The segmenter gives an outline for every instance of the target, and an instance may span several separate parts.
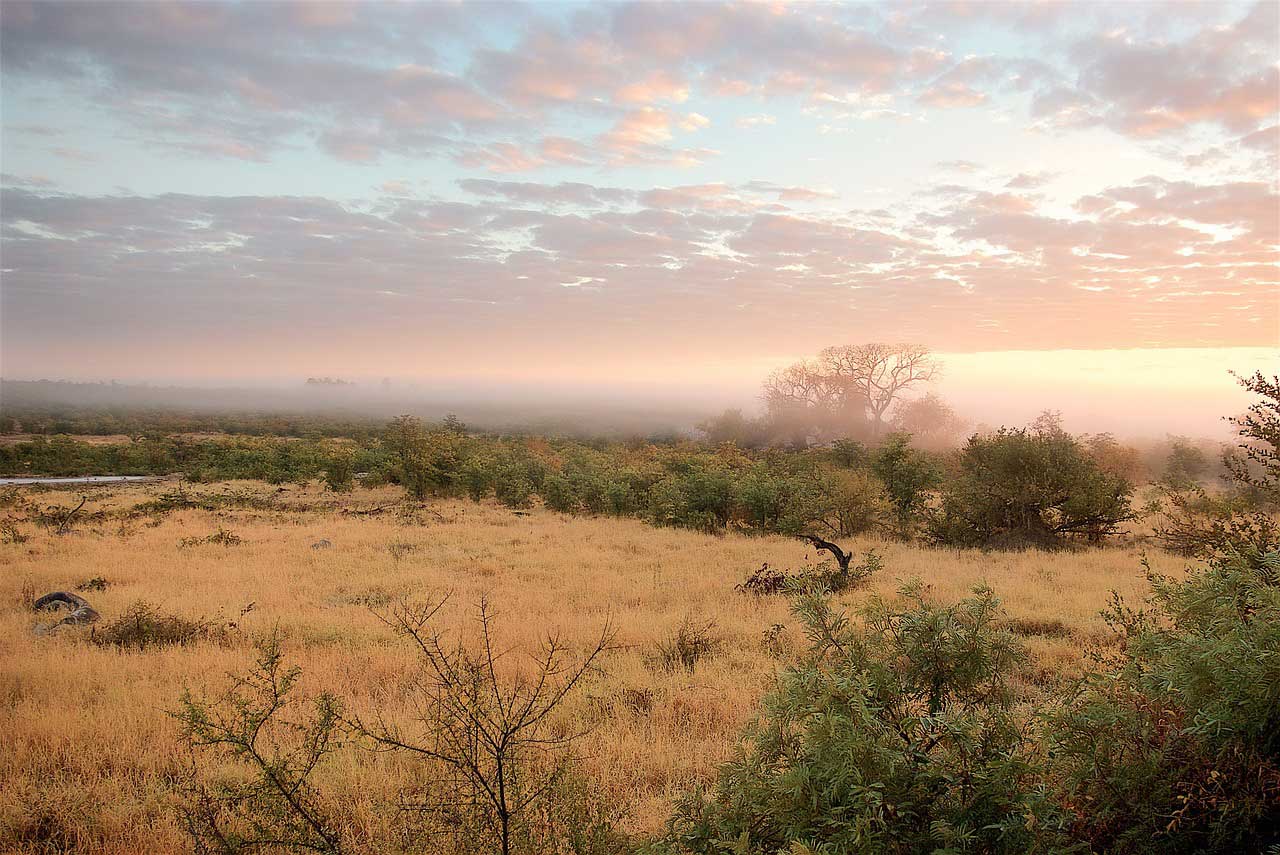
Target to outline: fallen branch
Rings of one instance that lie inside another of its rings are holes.
[[[846,552],[837,545],[816,535],[808,534],[797,535],[799,539],[807,541],[817,549],[829,552],[835,557],[842,572],[848,573],[850,562],[853,556],[851,552]]]
[[[79,512],[87,502],[87,496],[82,496],[81,502],[65,516],[56,529],[56,533],[60,535],[64,534],[68,525],[77,512]]]

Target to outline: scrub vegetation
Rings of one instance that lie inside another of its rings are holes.
[[[0,846],[21,852],[500,852],[505,853],[1260,852],[1280,843],[1280,558],[1274,536],[1280,427],[1275,380],[1242,380],[1256,394],[1222,484],[1169,478],[1134,486],[1115,468],[1116,448],[1065,433],[1051,416],[1025,428],[976,434],[955,451],[921,448],[901,434],[752,450],[725,443],[597,443],[485,434],[403,417],[372,438],[155,438],[136,442],[207,450],[195,472],[138,485],[8,487],[0,496],[5,536],[0,542]],[[225,479],[224,464],[282,466],[291,477]],[[71,614],[35,611],[47,592],[70,592]],[[42,441],[7,446],[33,461]],[[96,454],[72,439],[43,445]]]

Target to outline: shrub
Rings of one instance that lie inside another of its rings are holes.
[[[1133,517],[1130,507],[1131,487],[1126,481],[1104,474],[1073,438],[1060,431],[1033,432],[1003,429],[992,436],[972,436],[959,458],[960,474],[944,487],[941,511],[930,521],[931,534],[936,541],[957,546],[1048,547],[1058,546],[1069,536],[1084,536],[1093,543],[1117,531],[1119,525]]]
[[[495,496],[500,503],[507,507],[517,509],[529,507],[535,488],[532,482],[525,477],[521,472],[507,470],[500,475],[495,484]]]
[[[353,455],[348,451],[340,450],[331,454],[325,462],[324,479],[328,490],[341,493],[350,492],[354,487],[355,460]]]
[[[176,615],[164,613],[150,603],[139,601],[127,608],[118,618],[93,632],[92,639],[96,644],[140,651],[150,647],[156,647],[191,644],[203,639],[221,636],[224,629],[215,622],[193,620]]]
[[[893,509],[896,529],[901,537],[908,538],[913,534],[918,516],[923,508],[929,491],[937,487],[941,480],[941,472],[930,458],[909,446],[910,434],[895,433],[888,436],[872,458],[871,471],[881,482]]]
[[[1052,720],[1053,769],[1077,835],[1093,850],[1119,853],[1242,852],[1280,845],[1280,554],[1254,551],[1220,556],[1179,582],[1150,574],[1153,590],[1148,610],[1132,610],[1117,598],[1106,617],[1120,635],[1120,652],[1087,678]]]
[[[492,613],[483,599],[479,607],[480,638],[476,645],[448,644],[430,623],[444,601],[417,606],[403,603],[382,619],[409,642],[420,656],[421,674],[412,682],[417,720],[412,728],[388,725],[380,715],[373,723],[352,719],[348,726],[379,750],[403,752],[429,765],[438,788],[406,799],[429,825],[424,833],[449,835],[452,845],[443,849],[432,839],[430,851],[535,855],[558,852],[604,853],[618,850],[610,822],[618,811],[593,796],[575,776],[571,746],[578,733],[557,727],[556,717],[565,700],[586,677],[612,641],[608,626],[582,658],[571,663],[566,645],[551,637],[530,667],[513,672],[495,664],[501,656],[492,628]]]
[[[310,779],[323,760],[340,746],[340,705],[327,693],[306,702],[294,696],[300,670],[284,666],[278,633],[257,644],[258,654],[254,667],[244,676],[234,676],[225,694],[213,700],[195,698],[189,690],[183,693],[180,710],[171,714],[181,725],[183,737],[194,752],[191,771],[179,788],[180,807],[196,852],[229,855],[262,851],[309,851],[336,854],[344,851],[336,822],[327,815]],[[236,765],[241,775],[215,778],[195,759],[208,754]],[[311,706],[306,715],[294,715],[295,709]]]
[[[785,671],[777,688],[765,698],[761,718],[747,730],[745,749],[723,768],[713,792],[692,794],[682,802],[670,826],[670,844],[696,853],[773,853],[788,851],[916,853],[932,851],[1006,853],[1046,852],[1057,838],[1055,815],[1037,784],[1037,765],[1025,749],[1008,679],[1024,655],[1014,638],[999,627],[1000,605],[989,589],[975,588],[974,596],[949,607],[931,604],[918,584],[903,589],[899,604],[874,599],[862,610],[866,625],[859,627],[815,593],[798,598],[793,608],[806,627],[811,646],[802,660]]]
[[[419,419],[409,416],[399,416],[388,426],[385,440],[397,462],[395,470],[396,477],[414,499],[422,500],[430,496],[446,494],[453,488],[457,477],[464,437],[453,431],[428,432]]]
[[[821,488],[821,500],[822,512],[818,519],[832,534],[842,537],[852,536],[876,529],[886,524],[891,512],[891,506],[883,485],[873,474],[860,470],[842,470],[829,473],[823,480]]]
[[[220,528],[217,532],[203,537],[195,536],[180,539],[179,548],[188,548],[201,545],[220,545],[226,547],[236,546],[242,544],[242,539],[232,531]]]
[[[691,672],[695,670],[698,663],[718,655],[723,647],[723,640],[716,634],[716,625],[714,621],[698,622],[687,616],[671,637],[658,643],[658,648],[655,660],[662,669],[670,671],[681,669]]]
[[[747,579],[735,586],[735,590],[759,596],[763,596],[783,593],[787,590],[791,580],[789,575],[781,571],[769,567],[768,563],[764,563],[761,567],[752,573]]]
[[[571,481],[563,475],[558,473],[551,473],[544,480],[542,490],[542,498],[547,508],[562,513],[574,513],[579,510],[581,504]]]
[[[639,506],[635,493],[629,482],[621,480],[611,480],[604,486],[603,495],[603,511],[615,516],[623,516],[635,512]]]
[[[1166,489],[1159,504],[1160,516],[1153,528],[1154,537],[1165,548],[1182,555],[1205,558],[1216,554],[1255,546],[1263,551],[1280,548],[1280,530],[1274,517],[1250,491],[1236,491],[1213,495],[1198,486],[1183,491]]]
[[[1265,553],[1280,548],[1280,529],[1274,511],[1280,503],[1280,379],[1267,380],[1260,372],[1251,377],[1239,378],[1241,385],[1260,396],[1242,416],[1232,419],[1240,440],[1236,451],[1223,456],[1232,489],[1222,495],[1212,496],[1198,485],[1186,490],[1165,490],[1162,518],[1155,528],[1156,537],[1169,548],[1186,555],[1208,556],[1253,550]]]

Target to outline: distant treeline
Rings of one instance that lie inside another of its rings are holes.
[[[66,436],[38,437],[0,445],[0,473],[24,475],[179,474],[194,482],[247,479],[278,483],[324,480],[335,492],[389,484],[402,485],[413,498],[448,497],[491,498],[516,509],[536,502],[565,513],[640,517],[652,523],[714,532],[731,529],[763,533],[819,532],[835,537],[874,531],[959,545],[1055,545],[1073,539],[1099,541],[1131,517],[1135,453],[1107,437],[1072,438],[1051,418],[1027,428],[974,436],[958,450],[932,451],[913,447],[908,434],[891,432],[874,445],[843,438],[823,447],[743,449],[732,443],[577,440],[473,433],[455,418],[432,424],[406,415],[380,427],[366,426],[338,439],[313,424],[277,423],[281,436],[163,436],[150,427],[128,442],[86,442]],[[1187,486],[1211,473],[1210,461],[1189,452],[1171,457],[1165,480]]]
[[[365,436],[380,429],[395,415],[408,412],[432,420],[454,411],[472,423],[494,432],[618,438],[641,437],[660,439],[689,435],[707,409],[672,402],[625,400],[611,402],[598,397],[541,396],[534,400],[520,390],[466,389],[451,392],[410,387],[372,388],[334,382],[299,383],[296,388],[264,389],[161,387],[107,383],[0,380],[0,434],[140,435],[150,433],[223,433],[262,436]]]

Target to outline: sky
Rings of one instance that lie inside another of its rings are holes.
[[[1188,395],[1230,383],[1221,364],[1276,358],[1280,341],[1280,128],[1280,3],[487,3],[94,3],[5,1],[0,10],[0,367],[3,377],[283,383],[307,376],[444,378],[458,383],[748,387],[773,368],[837,343],[920,341],[972,370],[993,396],[1068,366],[1092,366],[1131,390],[1174,376]]]

